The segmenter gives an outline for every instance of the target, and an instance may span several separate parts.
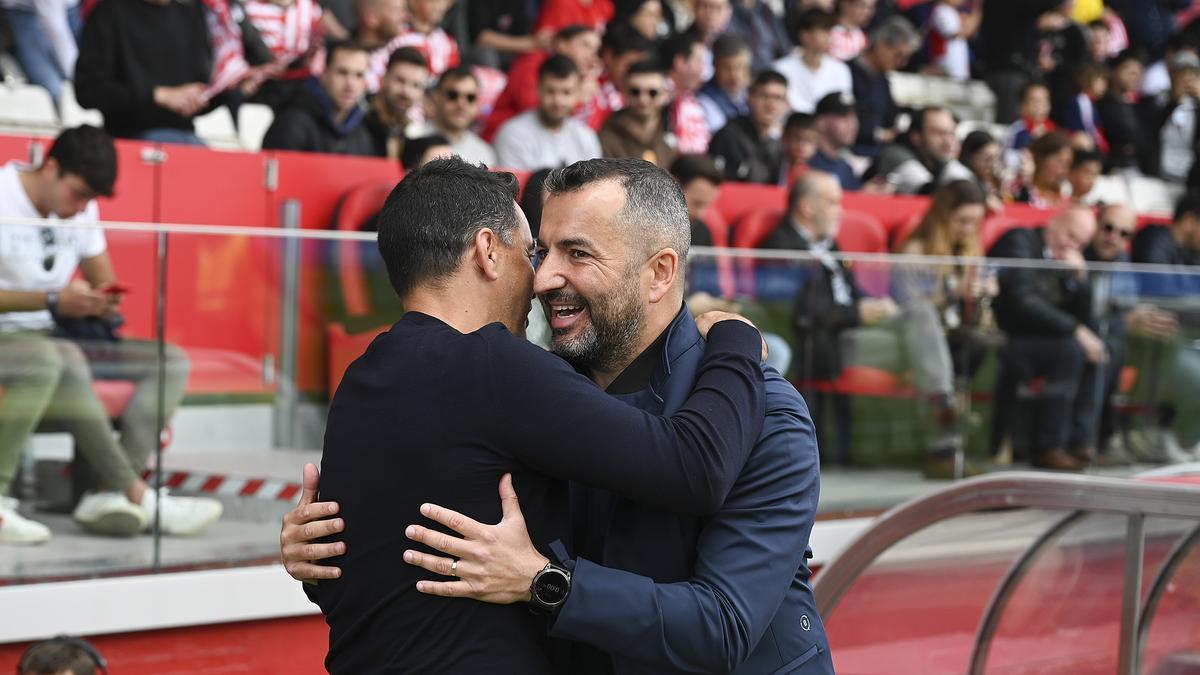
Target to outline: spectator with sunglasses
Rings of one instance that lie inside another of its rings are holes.
[[[669,168],[677,155],[675,148],[668,140],[663,122],[663,111],[668,101],[665,89],[665,72],[656,62],[647,60],[632,65],[626,73],[624,93],[625,107],[609,116],[598,135],[604,156],[616,158],[624,157],[644,159],[662,168]]]
[[[160,364],[158,343],[116,338],[101,340],[78,332],[59,338],[70,321],[113,317],[119,308],[120,294],[101,229],[87,226],[99,220],[94,197],[111,195],[116,177],[116,152],[110,137],[97,128],[85,126],[61,132],[40,167],[30,170],[11,163],[0,169],[0,244],[0,456],[0,543],[37,544],[49,539],[49,529],[18,514],[16,501],[8,496],[24,446],[40,421],[71,433],[77,449],[98,475],[101,490],[84,495],[73,513],[76,522],[89,531],[114,536],[135,536],[155,521],[156,505],[161,511],[161,527],[169,534],[195,534],[214,522],[222,511],[220,501],[177,497],[152,489],[140,478],[160,440],[159,419],[169,420],[183,397],[189,366],[181,349],[165,344],[165,362]],[[93,389],[93,379],[133,381],[136,390],[120,416],[120,440],[115,439],[108,413]],[[72,281],[78,268],[84,278]],[[75,227],[55,226],[65,220]]]
[[[454,153],[468,163],[495,166],[498,161],[493,147],[470,129],[478,116],[480,105],[479,98],[480,84],[469,66],[459,66],[444,72],[428,99],[431,103],[428,120],[418,135],[439,134],[447,139]]]

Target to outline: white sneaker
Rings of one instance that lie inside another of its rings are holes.
[[[199,533],[218,519],[223,511],[223,507],[220,501],[210,498],[171,496],[165,486],[157,491],[147,490],[140,506],[145,515],[147,528],[153,528],[155,519],[155,505],[157,501],[160,506],[161,528],[164,533],[174,535],[191,535]]]
[[[46,542],[50,537],[50,531],[46,526],[25,518],[18,513],[19,502],[14,498],[0,495],[0,543],[17,544],[40,544]]]
[[[82,498],[73,513],[74,520],[82,527],[91,532],[111,536],[132,537],[141,532],[146,526],[146,519],[142,510],[128,499],[124,493],[112,491],[88,493]]]

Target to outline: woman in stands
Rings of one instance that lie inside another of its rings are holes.
[[[981,364],[984,353],[983,337],[986,333],[988,300],[995,293],[993,280],[989,282],[978,265],[968,264],[970,259],[984,259],[979,235],[987,209],[987,195],[975,181],[959,180],[942,185],[935,192],[931,206],[918,226],[908,238],[898,243],[894,252],[901,254],[960,258],[959,263],[934,265],[902,264],[893,267],[893,296],[903,309],[905,316],[935,316],[945,338],[936,351],[926,357],[932,361],[950,361],[941,370],[952,373],[965,383]],[[926,464],[926,474],[932,477],[953,477],[954,451],[961,443],[956,402],[952,395],[932,402],[939,432]],[[966,475],[975,472],[972,468],[964,467]]]

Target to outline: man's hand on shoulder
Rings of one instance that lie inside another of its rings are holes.
[[[485,525],[455,511],[431,504],[422,504],[421,511],[424,516],[460,534],[462,539],[417,525],[410,525],[405,532],[409,538],[450,556],[443,557],[413,550],[404,551],[405,562],[442,576],[459,578],[448,582],[419,581],[416,588],[422,593],[451,597],[465,597],[495,604],[509,604],[528,601],[533,577],[546,566],[548,560],[537,551],[530,540],[510,474],[505,474],[499,483],[503,516],[497,525]]]
[[[298,581],[314,583],[322,579],[335,579],[342,575],[339,567],[318,565],[313,562],[345,553],[344,542],[313,543],[318,539],[340,532],[344,529],[344,521],[340,518],[331,518],[340,510],[337,502],[315,502],[319,481],[319,471],[313,463],[307,463],[303,470],[303,487],[299,504],[284,516],[280,535],[281,557],[288,574]]]
[[[696,317],[695,321],[698,329],[702,337],[707,339],[710,331],[716,324],[723,321],[732,320],[740,321],[758,330],[756,326],[748,319],[742,315],[729,312],[715,310],[706,312]],[[768,348],[764,338],[762,342],[762,352],[761,359],[766,362],[768,355]]]

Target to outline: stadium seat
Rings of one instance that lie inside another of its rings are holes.
[[[261,149],[262,141],[274,118],[271,108],[261,104],[247,103],[239,106],[237,132],[241,147],[248,151],[256,152]]]
[[[1099,175],[1093,190],[1088,196],[1087,203],[1126,204],[1133,204],[1129,184],[1125,177],[1117,175]]]
[[[1129,179],[1129,202],[1138,213],[1148,213],[1169,214],[1173,212],[1175,203],[1182,194],[1183,186],[1175,185],[1159,179],[1138,176]]]
[[[68,81],[63,83],[62,96],[60,103],[61,120],[64,127],[73,127],[85,124],[103,128],[103,114],[98,110],[82,108],[76,98],[72,83]]]
[[[223,105],[206,114],[195,118],[194,122],[196,134],[210,147],[221,149],[241,149],[241,143],[231,114],[228,108]]]
[[[35,85],[19,83],[10,85],[0,83],[0,128],[24,130],[35,129],[53,130],[58,128],[59,121],[53,100],[45,89]]]

